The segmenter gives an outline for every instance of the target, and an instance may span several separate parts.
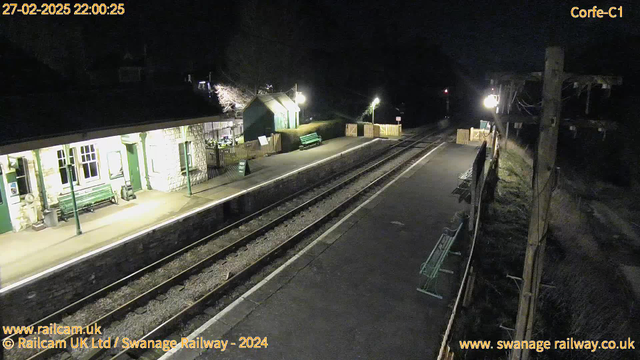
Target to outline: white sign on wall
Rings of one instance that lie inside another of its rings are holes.
[[[268,145],[268,141],[266,137],[267,136],[259,136],[258,139],[260,143],[261,146],[266,146]]]

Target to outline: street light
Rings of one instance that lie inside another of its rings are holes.
[[[446,114],[448,117],[449,113],[449,92],[448,88],[445,88],[443,91],[444,95],[445,93],[446,101]]]
[[[297,105],[300,105],[304,104],[306,100],[306,97],[300,92],[298,92],[296,91],[295,101]],[[299,107],[302,112],[302,118],[304,121],[304,108],[303,108],[300,106]],[[300,120],[299,121],[299,116],[298,114],[298,119],[296,125],[296,127],[299,126]]]
[[[371,105],[372,107],[372,124],[375,124],[375,108],[380,102],[380,100],[377,96],[373,101]]]
[[[498,99],[497,95],[488,95],[484,100],[484,102],[483,103],[486,108],[490,109],[495,108],[498,104]]]

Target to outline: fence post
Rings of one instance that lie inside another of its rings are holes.
[[[220,152],[219,147],[217,142],[216,142],[214,150],[215,151],[216,161],[216,168],[220,168]]]

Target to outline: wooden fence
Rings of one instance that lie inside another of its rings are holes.
[[[238,164],[240,160],[253,159],[280,152],[282,149],[281,134],[276,133],[267,139],[268,143],[262,146],[258,140],[249,141],[238,145],[218,149],[217,154],[215,147],[207,147],[207,166],[210,168],[221,168],[232,165]]]
[[[350,137],[357,137],[358,135],[357,128],[357,124],[346,124],[345,129],[345,136]]]
[[[493,139],[488,140],[493,144],[492,158],[486,175],[479,169],[484,168],[484,163],[486,159],[486,154],[487,142],[483,142],[474,162],[472,178],[477,179],[472,189],[472,199],[471,206],[472,214],[469,223],[473,225],[473,236],[471,242],[471,247],[462,279],[447,327],[444,334],[438,356],[437,360],[447,360],[454,359],[454,354],[451,346],[456,344],[451,344],[451,334],[456,317],[460,313],[461,306],[466,306],[471,302],[473,282],[475,278],[472,265],[474,260],[474,253],[479,231],[482,225],[481,221],[481,217],[487,210],[487,204],[485,198],[491,201],[495,187],[493,181],[497,180],[497,175],[500,152],[497,132],[494,132]]]
[[[368,124],[364,124],[364,136],[369,138],[385,136],[401,136],[402,132],[402,125],[382,124],[374,124],[376,125]]]
[[[380,136],[401,136],[402,132],[402,125],[382,124],[377,124],[375,125],[380,127]]]
[[[370,138],[379,137],[380,137],[380,130],[379,126],[375,126],[371,124],[365,124],[364,127],[364,137]]]
[[[470,131],[466,129],[459,129],[457,130],[457,134],[456,143],[459,144],[468,144],[470,140]]]
[[[479,142],[486,141],[488,142],[492,140],[491,139],[492,132],[488,129],[481,129],[471,128],[470,131],[470,141],[481,141]]]

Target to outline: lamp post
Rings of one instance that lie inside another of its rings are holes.
[[[496,95],[489,95],[484,99],[483,104],[486,108],[491,109],[495,108],[498,104],[498,96]]]
[[[445,93],[446,103],[446,114],[448,117],[449,113],[449,92],[448,88],[445,88],[443,91],[444,95]]]
[[[82,233],[81,227],[79,219],[78,209],[75,194],[74,188],[73,167],[75,165],[70,163],[70,148],[68,144],[64,145],[65,155],[66,169],[68,182],[70,186],[70,190],[72,201],[73,207],[76,226],[76,235],[81,235]],[[75,157],[74,162],[75,164]]]
[[[371,105],[372,107],[372,125],[375,125],[375,108],[380,102],[380,100],[377,96],[373,101]]]
[[[192,196],[192,191],[191,187],[189,163],[188,150],[188,145],[187,136],[188,124],[187,126],[183,126],[181,127],[182,135],[184,142],[184,155],[185,167],[187,182],[188,196]]]
[[[304,111],[304,110],[300,105],[304,104],[306,100],[306,97],[301,93],[303,92],[296,92],[296,94],[295,101],[298,106],[299,104],[299,107],[301,111]],[[302,113],[302,117],[304,120],[304,112]],[[295,125],[299,126],[300,121],[297,121],[299,122]]]

